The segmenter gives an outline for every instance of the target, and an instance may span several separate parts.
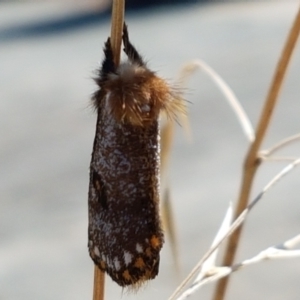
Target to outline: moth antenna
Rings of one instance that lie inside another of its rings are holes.
[[[114,62],[113,53],[112,49],[111,44],[110,38],[108,38],[103,49],[105,57],[102,63],[102,67],[100,71],[100,81],[102,82],[108,80],[108,74],[113,73],[115,73],[116,69]]]
[[[94,79],[97,84],[100,88],[93,94],[92,101],[94,105],[94,106],[98,111],[100,108],[100,104],[102,100],[105,95],[105,92],[103,88],[104,83],[108,81],[109,79],[109,74],[116,73],[116,67],[114,63],[113,56],[113,51],[112,51],[110,38],[109,37],[105,43],[103,50],[105,56],[100,69],[98,72],[98,76]]]
[[[123,28],[123,41],[124,47],[123,49],[126,54],[131,62],[136,64],[140,66],[145,66],[145,63],[142,58],[137,51],[134,46],[131,43],[130,44],[128,31],[126,23],[124,23]]]

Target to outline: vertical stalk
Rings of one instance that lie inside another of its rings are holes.
[[[116,66],[118,66],[120,62],[121,51],[122,37],[124,20],[125,6],[125,0],[113,0],[112,8],[111,29],[111,36],[110,36],[112,48],[114,56],[114,61]],[[105,275],[95,264],[94,269],[94,283],[93,296],[93,300],[104,300],[105,282]]]
[[[93,300],[104,300],[105,288],[105,273],[103,272],[95,265],[94,268],[94,283],[93,296]]]
[[[118,66],[120,62],[121,50],[122,39],[123,29],[124,20],[125,4],[125,0],[113,0],[112,14],[111,23],[111,37],[110,35],[112,49],[113,51],[116,68]]]
[[[259,151],[272,117],[278,98],[279,93],[294,49],[300,32],[300,7],[297,14],[297,15],[290,31],[285,45],[274,75],[259,121],[256,131],[256,137],[249,150],[245,160],[243,176],[238,203],[235,212],[235,220],[247,206],[255,174],[259,165]],[[232,265],[233,263],[238,246],[243,226],[240,226],[230,237],[226,248],[223,261],[223,265],[228,266]],[[229,276],[220,280],[217,284],[213,300],[224,300],[226,291],[229,281]]]

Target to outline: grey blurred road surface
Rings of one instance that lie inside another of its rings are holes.
[[[102,46],[110,31],[109,20],[41,36],[0,41],[0,300],[20,300],[92,299],[93,265],[87,253],[87,204],[88,170],[95,128],[96,115],[90,105],[89,98],[95,88],[92,77],[102,58]],[[127,18],[132,41],[148,60],[151,67],[164,77],[175,79],[182,64],[200,57],[213,67],[233,88],[253,123],[257,122],[260,109],[289,29],[300,1],[247,2],[232,4],[194,4],[190,6],[147,11],[137,14],[131,13]],[[240,182],[243,160],[248,144],[232,112],[215,86],[205,75],[200,72],[190,81],[186,97],[189,101],[190,119],[193,137],[192,142],[188,143],[183,129],[178,126],[172,156],[170,179],[180,245],[181,275],[175,274],[168,238],[163,250],[159,276],[136,295],[125,293],[107,278],[107,299],[166,299],[210,245],[230,200],[236,200]],[[296,170],[268,193],[249,216],[237,260],[249,258],[267,247],[281,242],[300,232],[299,170]],[[270,299],[274,300],[299,299],[300,259],[264,262],[234,274],[227,299]],[[300,131],[300,53],[298,45],[264,146],[268,147],[280,140]],[[0,4],[1,31],[9,26],[67,15],[71,9],[59,2],[32,4],[20,2],[14,4],[7,2]],[[286,164],[268,161],[262,167],[255,182],[253,197]],[[190,299],[209,299],[213,286],[208,286]],[[296,145],[282,152],[286,156],[299,156],[300,147]]]

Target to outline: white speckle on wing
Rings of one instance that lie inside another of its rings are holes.
[[[100,252],[98,247],[96,245],[94,248],[94,252],[96,256],[100,257]]]
[[[114,264],[116,271],[119,271],[121,266],[119,261],[117,257],[115,257],[114,260]]]
[[[136,245],[136,250],[138,253],[142,253],[143,251],[143,250],[142,246],[138,243]]]
[[[112,269],[113,267],[113,262],[108,258],[107,257],[107,262],[106,260],[108,267]]]
[[[127,251],[124,251],[124,257],[125,265],[127,266],[132,262],[132,258],[133,258],[131,254]]]

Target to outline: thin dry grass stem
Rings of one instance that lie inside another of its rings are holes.
[[[261,193],[258,194],[258,195],[247,207],[250,209],[259,201],[268,190],[272,187],[281,179],[296,167],[300,164],[300,158],[298,158],[289,164],[280,171],[264,188]]]
[[[279,249],[284,249],[289,250],[296,247],[299,243],[300,245],[300,235],[298,235],[294,237],[282,244]]]
[[[172,146],[174,134],[174,122],[170,120],[167,120],[161,130],[161,167],[163,180],[167,177],[167,174]]]
[[[218,233],[219,239],[215,238],[215,240],[211,247],[200,260],[191,272],[171,296],[168,300],[180,300],[184,299],[188,296],[195,292],[198,288],[194,285],[202,279],[200,286],[209,282],[214,281],[230,274],[231,273],[230,269],[234,267],[214,267],[212,263],[212,270],[206,270],[206,274],[201,274],[201,272],[204,273],[202,268],[205,263],[211,256],[217,250],[227,237],[234,233],[236,229],[240,227],[253,207],[258,203],[267,192],[285,176],[289,173],[296,167],[300,165],[300,157],[292,163],[288,165],[279,172],[263,189],[257,196],[241,213],[229,227],[227,222],[223,221],[223,225],[225,229],[221,227]],[[286,249],[290,249],[300,242],[298,236],[282,244]],[[183,293],[182,292],[185,287],[198,272],[200,272],[196,280],[192,285],[189,290]],[[225,221],[228,216],[229,212],[227,211],[225,218]],[[282,247],[277,249],[283,249],[283,246]]]
[[[121,48],[123,28],[124,21],[125,5],[125,0],[113,0],[112,8],[111,29],[111,42],[112,50],[114,55],[115,65],[118,66],[120,62]],[[105,282],[105,275],[95,264],[94,269],[94,281],[93,300],[104,300]]]
[[[180,101],[180,110],[178,114],[175,119],[170,118],[166,115],[164,115],[166,118],[164,125],[162,127],[160,135],[161,139],[161,164],[162,208],[163,221],[164,225],[169,237],[170,241],[172,254],[174,262],[175,268],[178,274],[180,270],[179,256],[178,252],[177,231],[176,231],[170,191],[168,177],[169,164],[173,141],[175,129],[175,121],[177,121],[177,116],[179,120],[179,124],[183,126],[189,141],[192,141],[192,136],[188,117],[187,112],[186,101],[181,96],[178,100]],[[176,86],[179,86],[178,90],[183,91],[182,81],[183,80],[179,79]]]
[[[299,140],[300,140],[300,134],[296,134],[296,135],[291,136],[282,140],[275,145],[269,149],[262,151],[261,153],[263,157],[269,157],[276,152],[285,147]]]
[[[192,62],[187,64],[183,67],[181,71],[180,80],[182,83],[186,81],[188,77],[192,75],[195,71],[199,69],[204,71],[212,80],[221,91],[227,101],[235,113],[248,140],[251,142],[254,140],[254,131],[251,123],[248,117],[234,93],[227,83],[214,71],[211,67],[201,60],[196,60]]]
[[[230,267],[217,267],[211,270],[207,273],[205,277],[195,281],[190,288],[183,293],[177,300],[183,300],[187,298],[198,290],[204,285],[214,282],[229,275],[234,272],[238,271],[250,265],[262,262],[266,260],[283,259],[291,258],[300,257],[300,249],[293,249],[296,245],[300,243],[300,234],[281,244],[274,246],[268,248],[262,251],[255,256],[242,262],[235,264]]]
[[[300,243],[300,235],[298,235],[278,245],[273,246],[266,249],[262,251],[255,256],[240,263],[236,264],[235,265],[231,267],[232,271],[233,272],[238,270],[246,266],[261,262],[264,260],[274,259],[289,258],[300,257],[300,249],[292,249],[295,247]]]
[[[177,101],[180,101],[180,110],[177,114],[175,119],[170,118],[166,115],[164,115],[165,119],[166,119],[162,127],[160,135],[161,139],[161,150],[160,154],[161,158],[161,169],[162,203],[162,208],[163,224],[168,235],[170,243],[174,264],[178,275],[180,268],[178,249],[177,234],[175,224],[171,198],[168,177],[169,163],[170,159],[173,141],[175,129],[175,122],[178,116],[180,126],[182,124],[190,141],[191,139],[191,132],[188,118],[187,113],[186,101],[180,97]],[[179,80],[177,84],[179,91],[183,90],[182,84]]]
[[[215,240],[211,247],[203,256],[189,274],[177,288],[174,292],[170,297],[169,300],[181,299],[179,298],[178,297],[183,290],[186,286],[192,279],[202,268],[202,267],[208,259],[210,259],[213,254],[218,250],[220,246],[226,238],[232,234],[241,224],[245,219],[250,209],[245,209],[243,213],[235,220],[224,235],[220,236],[220,239],[216,241],[216,238]],[[219,232],[222,231],[222,227],[219,231]],[[227,224],[224,221],[223,224]]]
[[[121,51],[122,37],[124,20],[125,6],[125,0],[113,0],[112,12],[111,25],[111,44],[114,56],[114,61],[116,66],[118,66],[120,62]]]
[[[212,249],[227,233],[229,229],[232,222],[233,212],[233,206],[231,202],[228,208],[222,223],[217,233],[211,246]],[[216,266],[216,261],[219,249],[216,249],[210,256],[203,264],[201,267],[201,270],[199,274],[196,279],[196,281],[199,281],[206,276],[207,272],[212,269]]]
[[[291,161],[290,162],[295,160],[297,158],[295,157],[276,156],[270,156],[272,157],[260,155],[260,158],[264,161],[275,161],[279,162],[282,161],[287,162]]]
[[[268,127],[275,108],[280,90],[294,49],[300,32],[300,7],[297,14],[297,15],[290,31],[280,59],[277,66],[273,80],[262,111],[261,117],[260,117],[256,132],[256,137],[250,148],[245,160],[244,171],[238,203],[235,212],[235,219],[244,210],[247,205],[253,181],[259,164],[258,157],[260,148]],[[224,266],[232,265],[238,246],[242,230],[242,226],[240,226],[229,239],[225,252],[223,263]],[[217,285],[213,299],[216,300],[223,300],[225,296],[226,291],[229,280],[229,276],[220,280]]]
[[[93,300],[100,300],[104,299],[104,294],[105,288],[104,290],[105,284],[105,273],[103,272],[95,265],[94,268],[94,285],[93,296]]]
[[[163,224],[168,234],[168,236],[170,243],[176,274],[179,274],[180,270],[179,252],[178,247],[178,240],[177,236],[176,223],[174,219],[174,216],[172,202],[169,185],[165,187],[165,189],[162,201],[162,208]]]
[[[165,229],[168,234],[173,258],[176,272],[180,271],[179,270],[179,257],[178,253],[177,232],[175,226],[174,218],[173,214],[172,203],[170,196],[170,191],[168,181],[168,175],[170,156],[172,147],[174,132],[174,122],[171,120],[167,120],[161,130],[161,170],[162,192],[162,210],[163,222]]]
[[[192,279],[201,269],[203,264],[211,257],[215,251],[217,251],[223,241],[242,223],[245,218],[248,211],[245,211],[230,227],[226,235],[225,235],[207,251],[192,270],[190,273],[178,287],[170,297],[169,300],[171,300],[180,299],[179,295],[181,294],[183,290],[186,286]]]

